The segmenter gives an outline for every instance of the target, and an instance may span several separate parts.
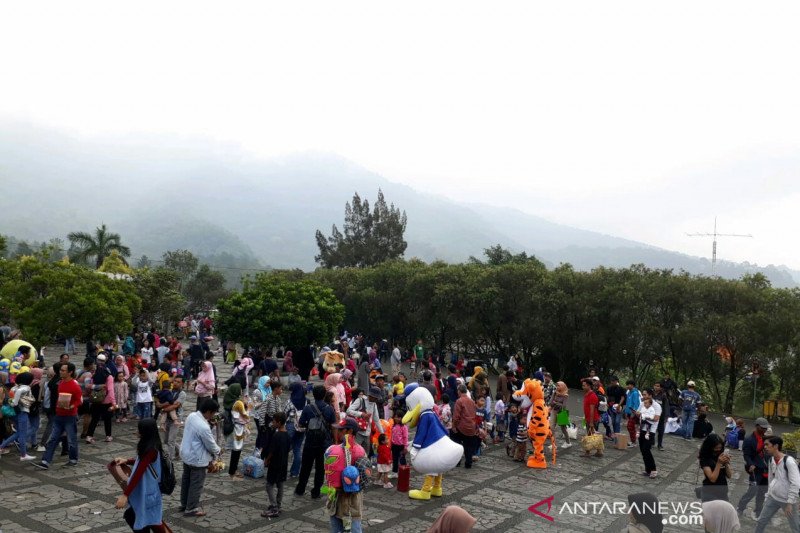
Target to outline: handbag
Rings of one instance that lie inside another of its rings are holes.
[[[106,397],[105,385],[104,385],[99,388],[91,390],[90,397],[91,403],[96,404],[103,403]]]
[[[569,426],[570,422],[569,415],[569,411],[566,409],[562,409],[557,413],[556,420],[558,426]],[[570,437],[573,438],[575,437]]]
[[[578,433],[578,429],[576,425],[574,424],[570,424],[566,426],[567,433],[570,439],[577,439]]]

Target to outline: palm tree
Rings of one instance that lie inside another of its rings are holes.
[[[71,232],[68,236],[69,241],[79,249],[71,260],[85,262],[91,257],[95,257],[96,268],[100,267],[107,256],[113,251],[117,251],[120,256],[126,257],[130,256],[130,249],[120,243],[120,235],[116,233],[108,233],[105,223],[102,226],[96,229],[94,235],[84,232]]]

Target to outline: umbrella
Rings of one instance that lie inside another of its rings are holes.
[[[12,340],[3,346],[2,350],[0,350],[0,356],[10,359],[16,354],[20,346],[27,346],[31,348],[29,358],[22,363],[25,365],[30,366],[37,360],[38,354],[34,346],[26,341],[20,340]]]

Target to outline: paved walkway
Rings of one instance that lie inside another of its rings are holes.
[[[589,516],[558,513],[564,503],[626,501],[627,494],[642,491],[653,492],[666,502],[691,502],[693,498],[697,472],[696,457],[699,441],[689,442],[670,436],[665,438],[665,452],[655,452],[660,477],[654,481],[641,476],[643,465],[638,449],[623,450],[607,449],[603,458],[582,458],[578,445],[559,454],[557,465],[544,471],[529,469],[507,457],[504,446],[489,446],[471,471],[459,467],[444,476],[445,497],[417,503],[395,490],[370,487],[365,494],[365,530],[400,533],[425,531],[447,504],[458,504],[479,519],[474,531],[507,532],[550,531],[575,532],[620,531],[628,517],[606,513]],[[80,465],[73,469],[61,468],[58,462],[49,471],[39,471],[29,464],[21,465],[15,452],[0,458],[0,491],[3,503],[0,526],[3,533],[23,531],[52,532],[124,532],[129,530],[113,505],[120,491],[104,467],[114,456],[133,456],[136,440],[134,423],[115,424],[113,443],[80,444]],[[180,486],[173,495],[164,498],[164,518],[176,532],[265,532],[274,531],[313,532],[327,530],[327,520],[322,501],[293,496],[294,480],[287,482],[283,516],[277,519],[264,519],[258,515],[267,506],[263,479],[231,482],[226,473],[208,476],[202,498],[207,517],[186,519],[178,511]],[[733,451],[735,476],[731,481],[731,500],[735,502],[746,489],[741,453]],[[528,507],[553,495],[552,523],[528,511]],[[703,531],[702,526],[668,525],[664,531]],[[754,525],[749,519],[742,519],[742,531],[751,531]],[[423,478],[413,474],[412,487],[419,487]],[[788,531],[785,521],[770,531]],[[227,375],[229,367],[219,364],[221,374]],[[181,464],[176,462],[176,472],[180,480]],[[253,450],[251,441],[245,450]]]

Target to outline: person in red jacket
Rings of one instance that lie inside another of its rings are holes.
[[[47,470],[52,461],[55,449],[61,438],[62,434],[66,432],[68,442],[69,460],[66,466],[76,466],[78,462],[78,449],[77,428],[78,408],[82,402],[82,391],[75,379],[75,365],[70,363],[60,365],[60,382],[58,386],[58,397],[50,400],[56,402],[55,414],[52,431],[46,446],[46,450],[41,461],[33,466]]]

